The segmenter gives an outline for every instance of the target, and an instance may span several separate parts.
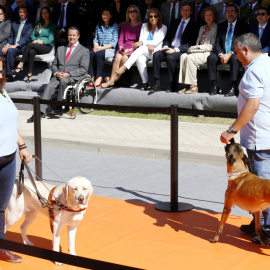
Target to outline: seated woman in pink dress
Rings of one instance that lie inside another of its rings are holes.
[[[142,25],[141,20],[140,12],[136,5],[131,5],[127,8],[126,15],[126,20],[127,22],[122,25],[119,39],[118,43],[119,49],[116,53],[114,61],[110,78],[108,77],[105,78],[106,82],[101,84],[101,88],[106,88],[110,86],[113,86],[115,81],[117,80],[115,70],[119,70],[119,69],[128,59],[135,49],[132,45],[139,40],[140,33]]]

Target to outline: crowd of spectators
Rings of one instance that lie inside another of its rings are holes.
[[[6,58],[6,70],[7,82],[16,80],[16,76],[24,70],[26,62],[28,73],[25,82],[31,84],[35,55],[46,54],[50,52],[53,46],[68,46],[68,28],[78,27],[79,43],[91,51],[88,72],[97,86],[103,88],[112,87],[125,71],[129,69],[135,62],[142,80],[142,90],[174,92],[181,94],[198,94],[197,71],[202,66],[207,64],[208,73],[211,84],[210,95],[215,95],[222,92],[217,83],[217,64],[229,64],[231,85],[225,96],[232,96],[236,94],[237,80],[241,65],[236,56],[234,46],[234,40],[243,33],[251,32],[258,36],[261,41],[264,53],[270,53],[270,25],[268,25],[270,0],[124,0],[14,0],[0,0],[0,55]],[[166,90],[161,84],[160,75],[161,64],[164,60],[167,64],[169,86]],[[103,73],[104,59],[114,59],[112,69],[111,76],[104,78]],[[147,60],[153,60],[153,75],[155,83],[151,88],[147,72]],[[15,67],[16,55],[23,55],[21,60]],[[180,66],[179,72],[176,65]]]

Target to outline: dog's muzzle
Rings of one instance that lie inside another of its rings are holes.
[[[84,204],[85,197],[83,196],[79,196],[77,199],[77,203],[75,204]]]

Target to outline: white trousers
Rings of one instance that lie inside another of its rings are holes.
[[[147,66],[146,62],[148,61],[146,60],[152,59],[153,54],[151,53],[146,45],[142,45],[133,52],[127,61],[124,65],[125,65],[127,69],[130,69],[132,65],[136,62],[136,64],[142,80],[142,83],[147,83],[148,81]]]
[[[187,54],[185,53],[180,56],[180,64],[179,79],[179,83],[191,85],[197,85],[197,70],[198,66],[204,65],[207,61],[207,58],[210,54],[210,52],[204,52],[206,53],[201,53]]]

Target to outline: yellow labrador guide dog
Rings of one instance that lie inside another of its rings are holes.
[[[77,228],[85,213],[91,196],[93,193],[93,189],[90,181],[83,177],[74,177],[65,184],[57,186],[46,184],[46,188],[40,181],[35,181],[38,190],[42,197],[51,200],[53,209],[50,215],[51,223],[51,227],[53,234],[53,250],[59,252],[60,244],[60,235],[61,229],[67,225],[69,244],[69,251],[71,255],[76,255],[75,248],[75,237]],[[24,214],[25,218],[20,227],[24,244],[33,245],[29,240],[27,236],[27,230],[29,226],[34,220],[40,212],[48,216],[49,209],[47,207],[43,208],[35,192],[32,184],[29,179],[24,182],[23,191],[21,195],[18,195],[17,189],[18,182],[15,183],[10,201],[7,209],[6,218],[6,230],[18,221]],[[56,204],[56,200],[66,207],[62,210]],[[59,266],[63,263],[54,262]]]

